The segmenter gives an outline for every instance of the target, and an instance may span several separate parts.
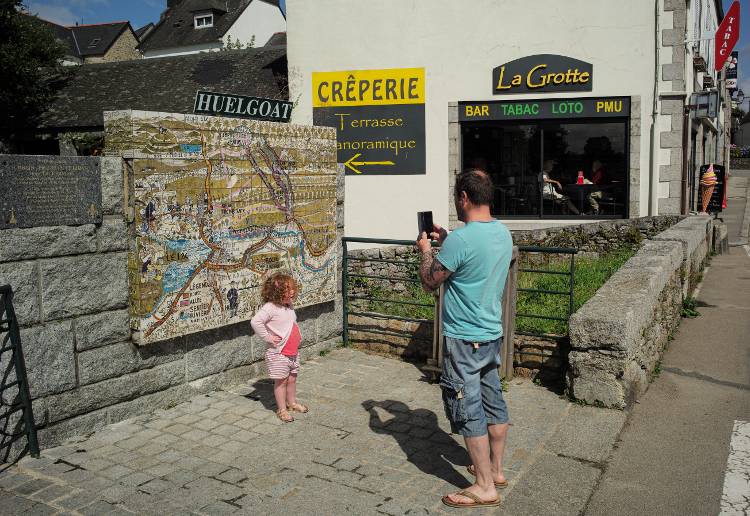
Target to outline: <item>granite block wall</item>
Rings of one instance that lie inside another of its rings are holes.
[[[570,394],[577,399],[614,408],[627,408],[647,389],[650,376],[671,334],[679,323],[682,300],[692,292],[698,280],[699,269],[710,248],[713,233],[711,217],[688,217],[642,245],[640,250],[613,275],[605,285],[570,318],[569,327],[571,351],[568,356],[570,366],[567,382]]]
[[[712,246],[713,222],[710,217],[657,216],[623,220],[610,220],[530,231],[513,231],[515,245],[577,248],[582,253],[607,252],[642,242],[642,248],[570,319],[569,338],[558,341],[516,335],[514,343],[516,351],[553,355],[553,358],[516,354],[514,358],[514,373],[553,382],[564,378],[573,397],[618,408],[625,408],[647,388],[649,376],[679,318],[682,300],[693,291],[698,281],[702,263]],[[431,343],[412,339],[357,332],[350,332],[350,341],[362,349],[422,361],[432,358]],[[432,338],[433,326],[427,322],[409,324],[379,319],[351,316],[350,325],[377,330]],[[411,277],[409,266],[390,263],[351,260],[349,272],[369,275]],[[418,260],[412,248],[406,245],[348,252],[348,256],[411,261]],[[360,282],[352,279],[349,291],[350,295],[371,296],[373,286],[402,293],[407,287],[404,283],[376,279]],[[363,301],[352,300],[352,307],[364,308]]]
[[[14,307],[18,317],[41,449],[52,447],[71,437],[90,433],[104,426],[181,402],[193,396],[267,374],[263,358],[263,342],[253,334],[249,321],[138,347],[131,340],[127,281],[128,219],[125,213],[124,188],[124,162],[119,158],[100,158],[103,220],[101,224],[0,230],[0,285],[10,284],[14,292]],[[339,296],[335,301],[296,310],[303,338],[300,354],[303,361],[339,344],[342,331],[342,303]],[[0,427],[0,443],[21,426],[16,416]],[[0,452],[3,461],[15,460],[23,450],[16,445]],[[6,353],[0,360],[0,371],[6,380],[14,378]],[[17,389],[3,392],[0,413],[17,397]],[[338,209],[343,210],[343,168],[339,167]],[[337,232],[340,238],[343,233],[343,219],[339,217]]]

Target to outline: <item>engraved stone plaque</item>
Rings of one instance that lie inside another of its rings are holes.
[[[75,225],[102,222],[100,159],[95,157],[32,156],[21,155],[0,155],[0,229],[66,225]]]

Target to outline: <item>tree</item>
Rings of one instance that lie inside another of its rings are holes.
[[[63,67],[62,60],[66,53],[67,42],[58,41],[52,31],[34,16],[24,15],[21,10],[27,9],[22,0],[0,0],[0,85],[0,100],[4,107],[30,112],[43,110],[55,99],[49,83],[52,79],[72,73],[72,67]]]

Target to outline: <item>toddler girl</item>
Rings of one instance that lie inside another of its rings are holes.
[[[295,420],[288,411],[307,412],[308,408],[302,404],[296,402],[296,378],[301,366],[298,353],[301,337],[292,304],[296,293],[296,284],[291,276],[281,273],[276,273],[267,278],[262,288],[261,299],[265,303],[251,320],[251,325],[256,334],[265,342],[265,359],[270,378],[275,379],[274,394],[278,408],[277,415],[282,421],[290,422]]]

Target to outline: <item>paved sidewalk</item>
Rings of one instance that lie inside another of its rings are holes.
[[[452,435],[443,413],[440,390],[414,365],[345,348],[304,363],[298,382],[299,398],[310,407],[310,413],[298,415],[293,423],[283,423],[275,417],[271,380],[255,380],[228,390],[200,396],[172,408],[112,425],[94,434],[42,452],[42,459],[25,458],[0,474],[0,514],[19,515],[81,514],[222,515],[455,514],[463,511],[442,505],[441,496],[473,483],[464,466],[470,463],[461,438]],[[506,397],[512,419],[505,457],[509,487],[500,493],[506,501],[501,508],[484,512],[491,514],[538,514],[552,510],[556,514],[579,514],[601,474],[600,464],[609,453],[626,417],[622,412],[576,406],[525,378],[511,381]]]

